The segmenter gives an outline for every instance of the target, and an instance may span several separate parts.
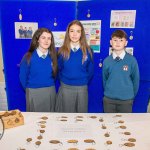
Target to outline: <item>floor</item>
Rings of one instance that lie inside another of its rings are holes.
[[[148,113],[150,113],[150,102],[149,103],[147,111]],[[150,100],[149,100],[150,101]]]
[[[7,100],[5,88],[5,83],[4,82],[0,82],[0,111],[3,111],[8,110],[7,104]]]

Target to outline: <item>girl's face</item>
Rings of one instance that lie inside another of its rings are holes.
[[[75,25],[70,26],[69,31],[69,35],[71,42],[75,44],[75,43],[79,43],[79,42],[81,35],[81,27],[79,25],[73,24]]]
[[[46,32],[43,32],[39,38],[38,42],[39,44],[39,49],[43,52],[49,48],[51,44],[51,34]]]
[[[120,51],[124,50],[124,49],[127,44],[127,40],[124,38],[113,37],[110,41],[110,43],[112,47],[113,50],[116,51]]]

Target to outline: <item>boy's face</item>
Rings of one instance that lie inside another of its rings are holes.
[[[123,51],[128,42],[127,41],[125,38],[113,37],[110,41],[110,45],[111,45],[113,50],[116,51]]]

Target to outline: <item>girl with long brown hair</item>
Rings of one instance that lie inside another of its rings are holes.
[[[26,101],[27,111],[44,112],[54,112],[56,94],[55,87],[55,77],[57,73],[57,56],[54,44],[54,38],[52,32],[46,28],[39,28],[34,34],[32,39],[31,42],[30,47],[28,51],[24,56],[21,62],[20,67],[20,80],[23,87],[26,91]]]
[[[84,113],[88,112],[88,92],[87,85],[93,74],[93,55],[92,51],[88,45],[86,39],[85,32],[83,26],[80,21],[76,20],[74,20],[68,25],[66,33],[64,42],[61,48],[59,49],[58,54],[58,61],[59,77],[61,85],[59,89],[59,90],[56,101],[56,111],[61,112],[77,112]]]

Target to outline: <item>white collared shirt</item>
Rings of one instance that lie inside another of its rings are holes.
[[[123,59],[125,55],[125,51],[124,51],[119,55],[120,59]],[[118,56],[113,50],[112,55],[113,59],[116,59],[117,55]]]
[[[71,44],[70,43],[71,50],[74,51],[75,51],[74,48],[78,50],[80,48],[80,44],[79,44],[75,46]]]
[[[39,57],[42,57],[43,55],[47,56],[48,54],[48,50],[44,53],[43,53],[37,48],[36,50]]]

